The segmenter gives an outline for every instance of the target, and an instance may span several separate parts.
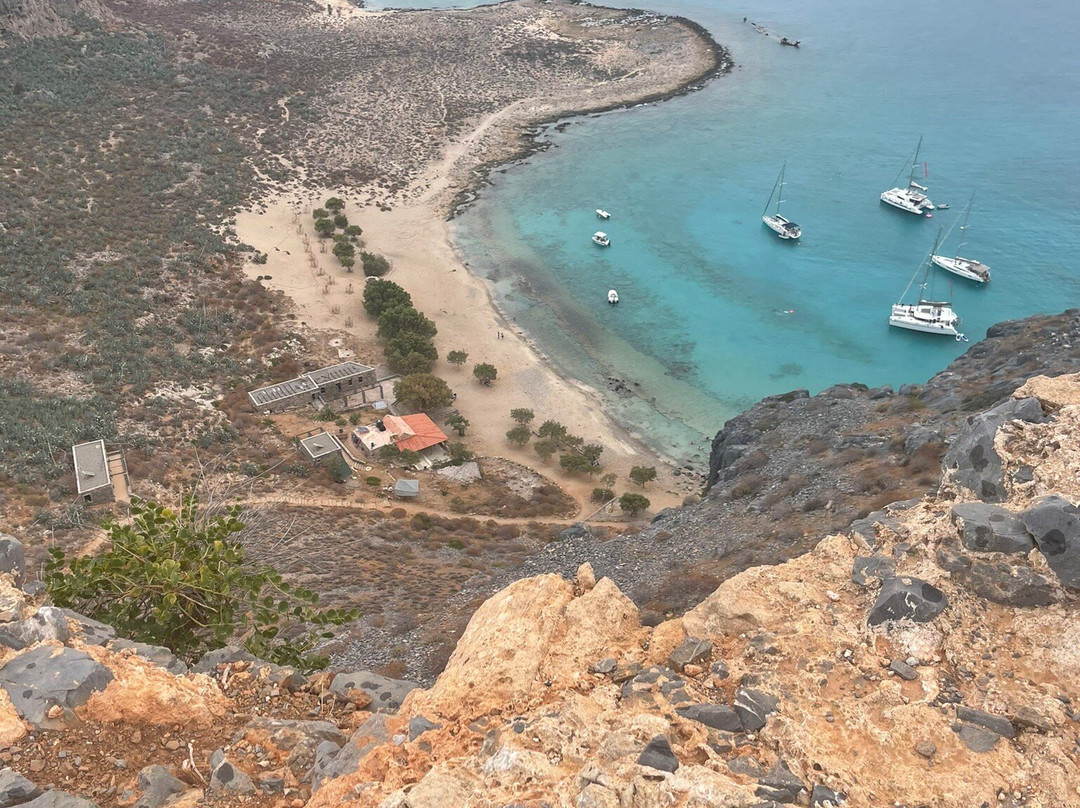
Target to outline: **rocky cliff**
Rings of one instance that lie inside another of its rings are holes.
[[[107,627],[39,605],[6,575],[0,583],[0,730],[8,744],[0,786],[5,805],[90,807],[72,795],[82,794],[102,805],[186,805],[201,802],[396,808],[543,806],[610,808],[809,805],[814,806],[1080,806],[1080,399],[1080,375],[1032,378],[1004,401],[964,419],[947,441],[940,484],[933,493],[890,506],[824,538],[812,551],[780,565],[756,567],[730,578],[684,616],[647,627],[634,603],[585,564],[572,582],[551,574],[516,581],[477,610],[442,675],[429,690],[362,673],[305,678],[225,649],[184,674],[165,651],[115,640]],[[0,556],[17,573],[18,548],[5,540]]]

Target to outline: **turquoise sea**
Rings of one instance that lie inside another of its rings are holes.
[[[703,90],[665,103],[582,119],[544,136],[552,148],[493,176],[493,183],[454,225],[455,241],[469,264],[494,283],[501,304],[561,370],[609,394],[613,413],[649,442],[677,459],[704,459],[707,439],[729,417],[763,396],[804,386],[814,392],[837,382],[895,385],[928,379],[969,346],[951,340],[888,328],[888,312],[933,244],[939,226],[950,226],[976,191],[966,254],[992,266],[993,282],[984,288],[935,270],[933,297],[950,297],[973,343],[996,321],[1080,306],[1080,58],[1080,5],[1068,0],[1017,3],[1012,0],[755,0],[724,2],[657,0],[648,8],[692,18],[731,50],[737,69]],[[927,221],[878,202],[904,166],[921,134],[931,199],[952,205]],[[762,209],[784,160],[788,162],[784,213],[804,227],[801,244],[781,242],[759,222]],[[605,251],[589,241],[596,229],[608,231],[614,244]],[[624,379],[635,395],[610,392],[608,377]],[[607,289],[617,288],[622,301],[616,308],[605,303]],[[780,35],[803,41],[799,50],[779,46]],[[744,16],[772,32],[768,38],[742,22]],[[609,223],[595,219],[597,206],[613,213]]]

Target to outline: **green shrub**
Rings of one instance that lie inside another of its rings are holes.
[[[619,500],[620,508],[625,512],[632,516],[636,515],[647,510],[651,504],[648,498],[640,494],[627,492],[622,495]]]
[[[374,476],[369,476],[365,478],[365,482],[368,486],[377,487],[381,485],[381,478]]]
[[[132,501],[130,524],[107,523],[107,548],[94,555],[70,558],[54,547],[45,572],[45,587],[55,606],[72,609],[114,627],[121,636],[137,641],[168,647],[187,662],[240,637],[248,651],[268,660],[309,670],[325,666],[327,660],[312,653],[317,641],[333,636],[329,628],[356,618],[355,611],[317,609],[318,595],[306,589],[290,585],[275,570],[246,563],[243,544],[232,538],[244,528],[238,507],[218,516],[198,513],[196,500],[188,499],[177,513],[152,502]]]
[[[506,432],[506,436],[509,441],[516,445],[522,446],[530,440],[532,434],[530,429],[523,424],[518,424]]]
[[[591,496],[592,502],[600,504],[610,501],[615,498],[615,493],[611,488],[598,487],[593,489]]]
[[[368,252],[361,252],[361,258],[364,275],[372,277],[380,277],[388,272],[390,268],[389,262],[385,257]]]
[[[366,312],[373,317],[378,317],[386,310],[399,306],[412,307],[411,296],[400,286],[392,281],[380,279],[366,281],[363,297],[363,305]]]
[[[321,464],[328,472],[335,483],[344,483],[352,477],[352,471],[348,464],[343,458],[339,452],[335,452],[325,456],[320,460]]]

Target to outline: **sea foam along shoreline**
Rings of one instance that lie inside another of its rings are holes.
[[[435,320],[440,332],[435,341],[443,358],[449,350],[468,350],[471,362],[490,362],[500,369],[500,377],[492,388],[479,388],[467,373],[440,362],[436,369],[459,393],[457,408],[470,421],[469,444],[482,455],[503,456],[550,474],[550,470],[527,445],[523,450],[509,445],[505,437],[511,407],[532,407],[538,424],[547,418],[562,422],[574,433],[605,446],[604,467],[618,476],[623,489],[631,465],[671,462],[633,436],[607,413],[600,392],[561,375],[523,332],[508,321],[498,309],[487,281],[468,270],[451,241],[448,218],[460,193],[473,193],[491,168],[522,156],[528,149],[529,137],[543,122],[626,107],[683,94],[726,70],[727,53],[699,26],[682,21],[699,41],[700,61],[693,66],[680,65],[665,87],[652,86],[633,96],[607,84],[607,96],[575,110],[546,99],[522,99],[484,118],[467,134],[447,144],[441,160],[429,167],[414,185],[416,192],[409,201],[389,210],[349,209],[349,220],[363,228],[367,249],[387,256],[394,265],[390,277],[409,291],[417,307]],[[316,267],[309,265],[303,242],[311,227],[296,215],[333,190],[349,198],[347,189],[328,189],[323,192],[299,191],[265,200],[264,210],[240,213],[236,224],[239,237],[269,256],[267,265],[248,265],[249,277],[270,276],[266,286],[288,294],[309,326],[348,332],[363,349],[377,351],[373,322],[356,312],[357,296],[346,293],[347,283],[327,285],[317,271],[341,275],[331,254],[314,252]],[[701,481],[686,475],[675,477],[667,467],[648,491],[654,510],[679,504],[687,494],[700,493]],[[563,485],[586,508],[595,480],[564,480]]]

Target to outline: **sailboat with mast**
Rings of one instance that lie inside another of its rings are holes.
[[[958,254],[952,257],[937,254],[935,250],[931,257],[932,263],[945,270],[966,279],[981,283],[986,283],[990,281],[990,270],[988,266],[977,260],[963,257]],[[974,198],[974,192],[965,209],[960,227],[960,241],[957,247],[957,253],[965,246],[969,217]],[[946,233],[944,241],[948,239],[949,233]]]
[[[881,194],[881,201],[899,209],[913,214],[931,216],[930,211],[934,210],[934,206],[927,195],[928,188],[915,182],[915,172],[918,166],[919,156],[921,149],[922,137],[920,136],[911,164],[908,183],[906,187],[897,186]],[[898,181],[902,175],[901,171],[894,182]]]
[[[780,215],[780,206],[786,200],[782,199],[786,166],[786,161],[783,166],[764,209],[762,217],[762,221],[782,239],[798,239],[801,235],[801,228],[795,223]],[[776,197],[776,207],[772,216],[767,213],[774,197]]]
[[[928,300],[923,296],[926,291],[932,264],[929,258],[936,253],[941,239],[941,229],[930,254],[917,268],[899,301],[893,305],[889,322],[890,326],[926,333],[952,336],[958,341],[967,341],[965,336],[957,329],[960,319],[951,306],[950,302]],[[920,287],[920,296],[916,303],[908,304],[903,302],[924,265],[925,269]]]

